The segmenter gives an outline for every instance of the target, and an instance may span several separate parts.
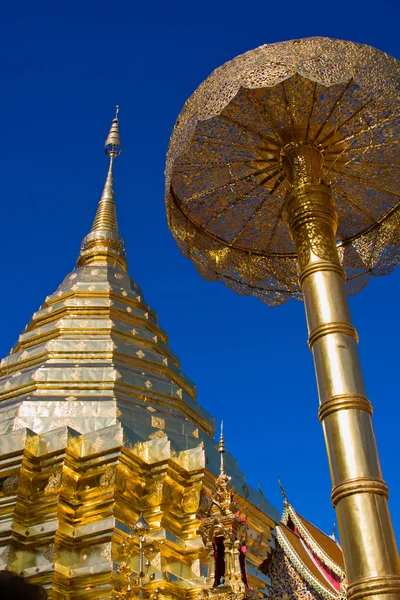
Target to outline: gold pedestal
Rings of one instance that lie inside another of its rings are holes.
[[[338,217],[329,187],[322,183],[322,156],[316,148],[303,144],[289,144],[283,155],[283,163],[292,187],[286,201],[286,212],[291,235],[296,244],[301,271],[300,281],[304,297],[309,335],[309,346],[313,353],[320,402],[319,417],[323,425],[333,486],[331,498],[337,514],[348,579],[348,600],[394,600],[400,598],[400,563],[388,508],[388,487],[383,481],[371,419],[372,408],[365,391],[357,349],[357,332],[352,324],[344,283],[344,274],[340,264],[335,237]]]

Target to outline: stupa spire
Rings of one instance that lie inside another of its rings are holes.
[[[220,475],[224,475],[225,474],[224,469],[224,455],[226,450],[225,449],[224,437],[223,426],[223,421],[221,421],[220,438],[218,450],[220,454]]]
[[[118,225],[114,195],[113,166],[115,158],[120,154],[122,150],[119,131],[119,106],[116,106],[116,115],[113,121],[104,147],[105,153],[109,156],[110,162],[105,184],[90,233],[83,239],[80,253],[77,263],[78,267],[95,264],[100,265],[106,264],[127,270],[126,256],[123,239],[119,235]]]

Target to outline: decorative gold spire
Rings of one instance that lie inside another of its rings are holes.
[[[119,122],[118,118],[119,106],[116,106],[116,115],[113,120],[109,134],[105,143],[105,153],[110,157],[110,164],[104,188],[90,233],[83,239],[81,247],[80,255],[77,261],[77,266],[80,267],[88,265],[108,265],[117,267],[127,270],[126,255],[124,246],[124,242],[119,235],[115,201],[114,200],[113,169],[114,159],[120,154],[122,149],[119,132]]]
[[[224,472],[224,455],[226,450],[225,449],[224,437],[223,428],[223,421],[221,421],[221,426],[220,437],[219,446],[218,450],[220,454],[220,474],[222,475],[226,474]]]
[[[224,514],[236,512],[237,508],[236,504],[234,504],[234,491],[230,484],[232,478],[225,473],[224,456],[226,451],[225,448],[223,428],[223,421],[221,421],[221,429],[218,450],[220,454],[220,473],[215,483],[215,489],[212,502],[211,513],[216,514]]]

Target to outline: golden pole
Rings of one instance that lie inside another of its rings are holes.
[[[351,600],[395,600],[400,598],[400,564],[388,507],[388,487],[383,481],[371,417],[373,408],[366,396],[357,349],[357,332],[352,324],[348,302],[344,286],[344,273],[339,260],[335,237],[338,219],[333,198],[328,186],[323,183],[323,156],[317,148],[307,144],[291,143],[282,150],[282,164],[292,185],[285,207],[290,231],[297,248],[301,272],[300,281],[304,297],[309,336],[309,345],[313,354],[320,402],[319,417],[323,425],[333,486],[331,498],[336,509],[348,580],[347,597]]]
[[[220,281],[241,295],[252,294],[272,307],[299,295],[298,264],[309,330],[309,344],[314,357],[320,401],[319,416],[323,424],[333,485],[332,500],[337,512],[348,577],[348,598],[355,599],[400,600],[400,566],[388,508],[388,489],[383,480],[371,420],[372,406],[366,397],[357,351],[357,334],[351,320],[345,289],[345,275],[338,257],[337,239],[344,245],[340,257],[348,275],[346,286],[355,291],[372,276],[388,274],[399,263],[397,231],[400,220],[397,152],[400,61],[368,46],[326,38],[311,38],[261,46],[217,68],[185,104],[171,137],[166,170],[166,201],[170,227],[183,253],[192,259],[203,278]],[[341,217],[340,222],[327,180],[331,180]],[[285,228],[284,210],[294,244]]]

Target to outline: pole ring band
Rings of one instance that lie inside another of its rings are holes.
[[[347,600],[362,600],[370,596],[391,594],[394,595],[400,595],[400,576],[395,574],[384,576],[367,578],[350,583],[347,588]]]
[[[365,493],[382,495],[388,500],[388,487],[384,481],[380,478],[374,477],[359,477],[357,478],[350,479],[334,487],[331,493],[331,501],[334,508],[342,499],[355,494]]]
[[[351,323],[344,321],[334,321],[332,322],[320,325],[313,329],[309,335],[308,342],[309,348],[311,349],[316,341],[322,337],[326,335],[333,334],[337,333],[353,337],[358,344],[358,336],[357,332],[355,328]]]
[[[373,411],[371,402],[364,396],[356,394],[343,394],[341,395],[337,395],[322,403],[318,411],[318,417],[321,423],[322,423],[324,419],[333,413],[342,410],[359,410],[367,412],[372,416]]]
[[[312,263],[303,268],[300,275],[299,279],[299,283],[301,288],[305,279],[312,274],[324,271],[332,271],[336,273],[346,282],[346,278],[344,270],[341,266],[335,263],[328,261],[322,261],[322,260],[317,263]]]

